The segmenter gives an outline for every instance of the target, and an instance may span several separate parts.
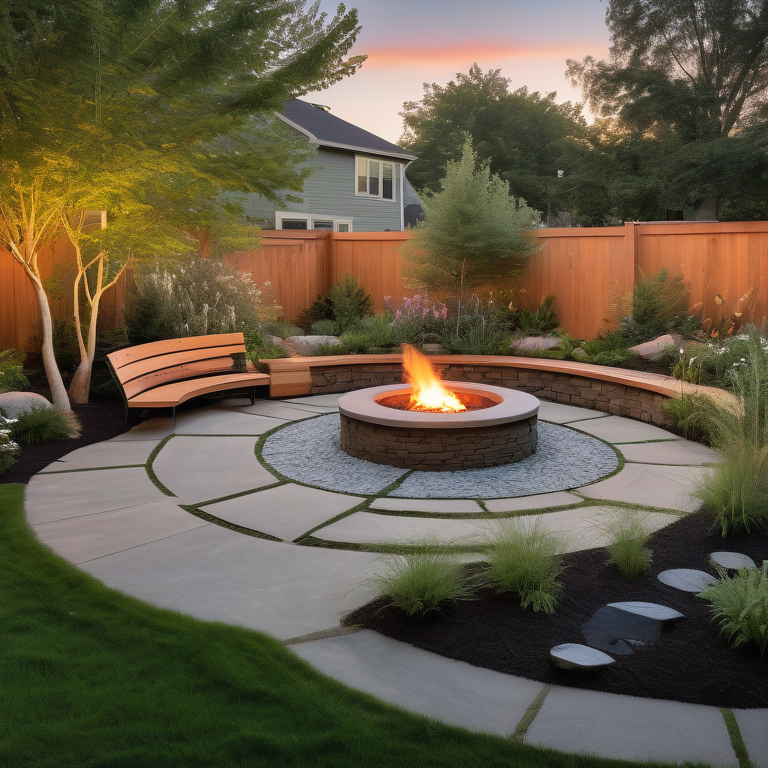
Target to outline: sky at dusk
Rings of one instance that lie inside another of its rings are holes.
[[[511,91],[523,86],[542,93],[557,92],[557,101],[581,101],[580,91],[571,87],[564,76],[567,58],[580,60],[589,54],[599,59],[607,58],[609,41],[605,20],[606,4],[597,0],[395,0],[351,0],[346,7],[357,7],[362,30],[350,55],[367,54],[369,59],[355,75],[325,90],[301,98],[330,106],[333,114],[396,143],[402,134],[402,119],[399,115],[404,101],[421,101],[424,82],[446,85],[458,72],[466,73],[475,61],[483,70],[500,69],[503,76],[509,79]],[[320,7],[332,17],[338,3],[322,0]]]

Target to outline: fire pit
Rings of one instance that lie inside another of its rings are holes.
[[[404,364],[408,384],[370,388],[349,393],[339,399],[341,426],[341,448],[350,455],[376,463],[429,471],[453,471],[461,469],[497,466],[522,460],[535,452],[537,441],[537,418],[539,401],[529,394],[505,388],[473,383],[451,382],[449,391],[436,377],[427,360],[414,350],[404,349]]]

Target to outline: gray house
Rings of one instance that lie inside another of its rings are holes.
[[[316,153],[307,163],[313,170],[305,183],[302,204],[290,203],[282,211],[257,194],[248,195],[244,207],[248,219],[273,225],[275,229],[328,230],[339,232],[401,231],[405,228],[405,206],[412,202],[413,191],[405,177],[404,170],[408,163],[417,158],[399,147],[331,114],[326,107],[295,99],[286,103],[284,113],[277,116],[286,124],[306,137],[309,142],[318,148]]]

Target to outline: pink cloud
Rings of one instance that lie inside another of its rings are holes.
[[[603,42],[549,45],[518,43],[503,43],[476,41],[434,46],[408,46],[376,48],[359,51],[369,56],[364,68],[369,69],[421,66],[460,66],[462,62],[483,61],[498,61],[519,59],[574,58],[578,59],[589,54],[599,56],[604,55],[605,43]]]

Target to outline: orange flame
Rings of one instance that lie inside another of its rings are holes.
[[[466,411],[465,407],[456,396],[449,392],[440,382],[427,358],[410,345],[403,344],[403,363],[405,380],[411,384],[411,390],[410,409],[415,410],[424,410],[446,412],[455,412]]]

